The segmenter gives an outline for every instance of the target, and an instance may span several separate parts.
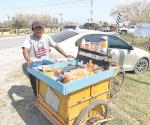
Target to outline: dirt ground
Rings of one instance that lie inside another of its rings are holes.
[[[0,76],[1,74],[0,81],[0,125],[50,125],[50,123],[34,105],[34,103],[35,99],[32,91],[31,88],[29,80],[27,76],[24,72],[24,63],[25,61],[22,55],[22,51],[20,47],[16,47],[12,48],[0,50]],[[107,123],[110,125],[119,125],[120,121],[124,120],[125,121],[127,120],[124,125],[140,125],[140,122],[136,120],[121,110],[122,109],[118,107],[113,103],[111,103],[111,107],[113,110],[114,114],[116,117],[113,122]]]
[[[22,51],[20,47],[16,47],[12,48],[0,50],[0,76],[1,74],[0,81],[0,125],[47,125],[51,124],[48,121],[34,105],[34,101],[35,99],[33,95],[28,77],[27,77],[23,71],[23,64],[25,61],[22,56]]]

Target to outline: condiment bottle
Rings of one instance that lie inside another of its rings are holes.
[[[89,60],[88,64],[87,62],[87,69],[91,74],[94,70],[94,63],[93,65],[92,60]]]
[[[85,49],[85,39],[83,39],[80,45],[80,48]]]

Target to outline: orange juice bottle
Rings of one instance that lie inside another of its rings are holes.
[[[89,63],[87,63],[87,69],[91,74],[94,70],[94,63],[93,65],[92,60],[89,60]]]

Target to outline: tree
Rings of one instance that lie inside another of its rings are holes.
[[[109,23],[107,22],[103,22],[103,27],[109,27]]]
[[[22,21],[18,20],[15,20],[12,25],[13,27],[13,28],[17,29],[17,34],[19,34],[19,29],[23,28],[24,25],[23,25]]]
[[[150,2],[146,0],[139,0],[137,1],[131,1],[133,2],[127,1],[126,4],[122,4],[117,6],[114,6],[110,14],[113,16],[117,16],[119,12],[121,15],[121,22],[130,21],[131,21],[132,24],[139,23],[150,23]]]
[[[19,30],[23,28],[31,28],[31,25],[34,20],[38,20],[38,21],[42,22],[43,26],[46,28],[50,28],[51,32],[53,29],[57,30],[60,25],[58,22],[58,18],[52,17],[50,15],[46,14],[27,14],[19,13],[15,15],[12,19],[12,20],[1,22],[0,21],[0,26],[3,27],[9,28],[8,27],[15,29],[15,32],[17,28],[17,32],[19,35]]]
[[[17,34],[19,34],[19,29],[24,28],[26,28],[28,25],[28,21],[25,15],[23,14],[16,14],[13,18],[12,22],[11,25],[12,23],[12,28],[18,29],[17,30]]]
[[[18,29],[18,32],[16,33],[19,33],[19,29],[24,28],[31,28],[31,25],[34,20],[38,20],[38,21],[42,22],[42,23],[45,28],[49,28],[54,29],[58,27],[59,27],[58,19],[54,17],[53,19],[50,15],[46,14],[26,14],[18,13],[20,14],[16,14],[13,18],[13,19],[11,23],[13,27],[14,28]]]

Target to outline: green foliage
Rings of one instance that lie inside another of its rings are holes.
[[[12,25],[12,27],[16,29],[20,29],[24,27],[24,21],[19,20],[15,20]]]
[[[109,23],[108,22],[104,22],[103,25],[103,27],[108,27],[109,25]]]
[[[26,28],[30,28],[33,21],[37,20],[41,22],[42,22],[43,26],[47,28],[51,27],[52,28],[56,28],[60,25],[58,21],[58,18],[52,17],[50,15],[46,14],[26,14],[18,13],[20,14],[16,14],[9,22],[7,21],[2,22],[1,25],[3,25],[3,27],[8,27],[10,23],[11,25],[11,27],[17,29]]]

